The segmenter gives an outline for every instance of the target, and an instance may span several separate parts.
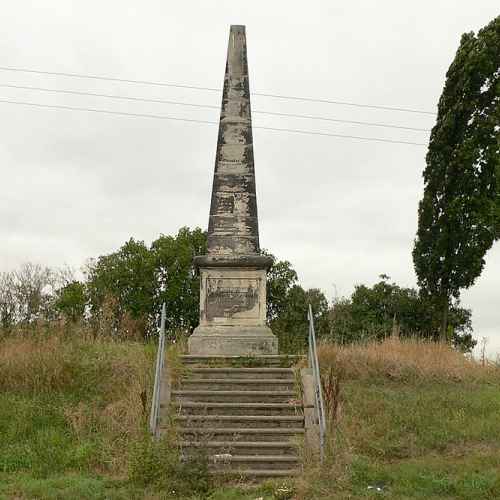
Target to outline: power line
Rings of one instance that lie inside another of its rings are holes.
[[[206,124],[217,125],[219,122],[205,120],[191,119],[162,115],[122,112],[91,108],[76,107],[60,105],[51,105],[38,103],[0,99],[0,103],[20,105],[42,108],[89,112],[131,117],[136,118],[148,118]],[[427,144],[408,141],[395,140],[372,137],[368,137],[319,132],[296,129],[280,128],[261,126],[253,126],[253,128],[274,131],[278,131],[302,134],[324,136],[368,141],[421,146],[425,146]]]
[[[74,73],[44,71],[26,68],[0,66],[0,70],[18,72],[55,76],[119,82],[124,83],[148,85],[164,87],[168,87],[217,92],[222,92],[217,88],[162,82],[158,82],[146,80],[136,80],[112,77]],[[436,112],[407,108],[366,104],[344,101],[295,96],[287,96],[287,95],[252,92],[253,95],[289,100],[321,103],[326,104],[340,105],[363,108],[367,108],[391,111],[404,112],[436,116]]]
[[[436,113],[430,111],[407,108],[387,106],[366,104],[344,101],[304,97],[262,93],[252,93],[255,95],[276,98],[290,100],[321,103],[328,104],[341,105],[362,108],[368,108],[382,110],[413,113],[418,114],[432,115],[435,117]]]
[[[125,96],[113,94],[107,94],[61,89],[54,89],[42,87],[25,86],[10,84],[0,84],[0,87],[27,90],[43,91],[44,92],[65,94],[106,98],[139,102],[166,104],[170,104],[182,106],[211,109],[215,109],[219,110],[220,106],[182,102],[178,101]],[[258,110],[252,110],[252,113],[291,118],[298,118],[359,125],[398,129],[423,132],[430,132],[430,130],[421,128],[402,126],[391,124],[385,124],[377,122],[370,122],[340,119],[326,117],[307,115],[273,112]]]
[[[298,129],[278,128],[262,126],[256,126],[252,128],[274,131],[281,131],[300,134],[313,135],[332,137],[342,138],[346,138],[358,140],[362,140],[369,141],[411,145],[420,146],[427,146],[427,144],[408,141],[393,140],[371,137],[365,137],[359,136],[338,134],[318,132],[312,132]]]

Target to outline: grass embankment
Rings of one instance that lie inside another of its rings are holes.
[[[444,346],[414,342],[388,341],[384,343],[341,348],[324,344],[320,350],[321,365],[324,372],[326,398],[332,421],[327,462],[322,468],[310,462],[303,476],[280,491],[279,483],[269,483],[252,489],[211,483],[202,464],[192,468],[180,463],[173,446],[152,447],[146,432],[155,348],[136,343],[52,334],[6,338],[0,341],[0,498],[77,499],[183,498],[225,500],[297,498],[302,499],[333,499],[374,497],[400,499],[500,499],[500,369],[493,367],[482,367]]]

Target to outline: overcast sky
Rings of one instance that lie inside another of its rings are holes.
[[[256,92],[434,111],[462,33],[479,29],[500,13],[497,0],[456,1],[262,1],[68,0],[2,0],[0,66],[222,88],[229,24],[246,24],[251,90]],[[0,103],[0,164],[2,195],[0,202],[0,271],[10,270],[29,260],[54,267],[64,263],[78,268],[89,258],[113,251],[131,237],[150,242],[161,234],[175,234],[181,225],[207,227],[217,128],[212,125],[36,108]],[[294,265],[304,287],[321,287],[329,298],[350,294],[355,284],[373,284],[383,272],[402,286],[416,286],[411,254],[416,228],[426,147],[254,129],[254,142],[261,245]],[[0,83],[218,105],[221,94],[214,92],[4,71],[0,71]],[[0,87],[0,99],[217,121],[219,111]],[[375,122],[428,129],[435,123],[432,115],[253,96],[253,110],[314,115],[338,119]],[[463,294],[463,304],[472,309],[476,337],[488,337],[490,353],[500,352],[500,244],[488,253],[486,268],[475,286]],[[254,125],[427,143],[429,133],[295,118],[273,117],[253,112]]]

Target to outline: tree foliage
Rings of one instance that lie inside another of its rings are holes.
[[[278,261],[275,256],[263,250],[261,254],[269,256],[273,259],[273,263],[268,272],[267,277],[267,319],[270,322],[280,317],[287,307],[287,298],[291,288],[297,284],[298,276],[296,272],[289,261]]]
[[[87,301],[87,290],[85,285],[78,281],[74,280],[58,289],[56,292],[56,297],[54,301],[54,307],[60,314],[69,321],[75,323],[84,317]]]
[[[263,249],[262,253],[269,256],[273,259],[273,263],[267,274],[267,320],[272,330],[278,337],[281,352],[295,352],[303,350],[307,346],[308,326],[308,308],[310,303],[313,310],[315,325],[318,336],[326,335],[329,330],[328,315],[329,304],[323,293],[318,289],[312,289],[304,290],[298,283],[298,275],[288,260],[281,261]]]
[[[499,196],[497,175],[499,170],[500,66],[500,18],[496,18],[475,36],[473,32],[464,34],[454,60],[447,73],[445,85],[439,102],[437,121],[431,135],[424,173],[424,196],[419,206],[418,229],[413,252],[413,257],[419,284],[423,292],[439,303],[443,313],[442,318],[441,334],[445,338],[447,330],[447,315],[451,298],[458,298],[461,289],[470,287],[482,271],[486,252],[498,236]]]
[[[98,316],[107,296],[112,296],[117,299],[117,314],[121,314],[127,311],[135,318],[139,318],[152,309],[154,267],[149,250],[142,241],[137,241],[131,238],[119,250],[108,255],[100,256],[97,260],[88,262],[86,274],[88,294],[92,313]]]
[[[364,285],[358,285],[349,299],[344,298],[333,304],[330,314],[331,329],[333,340],[342,343],[350,343],[365,340],[382,339],[394,334],[395,329],[400,337],[414,337],[438,340],[440,325],[440,311],[435,308],[435,304],[428,296],[419,293],[416,289],[401,287],[394,283],[389,282],[389,277],[385,275],[380,275],[381,280],[371,287]],[[456,347],[468,352],[476,343],[472,338],[471,314],[470,310],[461,308],[457,300],[450,307],[449,323],[450,337]]]
[[[278,338],[281,351],[293,353],[303,351],[307,348],[309,323],[308,320],[308,312],[309,304],[311,304],[313,312],[316,333],[318,337],[326,336],[329,331],[329,322],[328,318],[329,306],[327,299],[319,289],[309,289],[305,290],[301,286],[296,284],[289,289],[286,295],[282,300],[284,306],[279,315],[273,319],[270,323],[271,328]]]
[[[167,306],[167,324],[169,328],[191,331],[199,322],[199,278],[196,274],[193,264],[193,256],[206,254],[207,248],[207,234],[199,228],[192,230],[184,226],[175,237],[163,235],[152,243],[151,249],[154,271],[154,282],[155,286],[153,303],[156,311],[160,310],[161,305],[164,301]]]
[[[164,301],[167,305],[167,329],[172,330],[181,329],[191,331],[198,323],[199,279],[194,272],[193,257],[206,252],[206,234],[199,228],[192,230],[185,227],[180,229],[176,236],[168,236],[162,235],[148,247],[144,242],[131,239],[116,252],[100,257],[88,265],[86,282],[91,312],[95,319],[110,313],[113,320],[112,328],[116,330],[120,329],[124,320],[133,319],[146,335],[155,329],[159,310]]]

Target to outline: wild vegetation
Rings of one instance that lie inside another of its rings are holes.
[[[226,482],[216,482],[207,473],[207,463],[202,459],[187,465],[180,461],[174,438],[154,445],[146,431],[152,385],[154,345],[140,341],[117,341],[107,337],[96,337],[76,326],[21,332],[0,341],[0,497],[49,499],[70,498],[108,499],[142,498],[225,499],[291,499],[380,498],[489,499],[500,496],[500,439],[497,431],[500,408],[500,369],[491,363],[483,366],[444,344],[412,339],[339,345],[324,341],[319,352],[330,424],[326,464],[320,466],[314,457],[306,456],[305,474],[293,481],[272,481],[259,485],[244,485],[234,478]]]

